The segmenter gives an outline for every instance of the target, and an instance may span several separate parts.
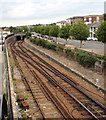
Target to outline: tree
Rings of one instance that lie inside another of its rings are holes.
[[[67,39],[69,38],[70,34],[70,30],[71,26],[68,24],[64,25],[66,26],[62,26],[62,28],[60,30],[59,35],[60,37],[65,39],[67,44]]]
[[[9,27],[10,32],[13,32],[16,28],[12,26]]]
[[[82,47],[82,42],[83,40],[87,40],[88,35],[89,37],[90,32],[89,31],[89,27],[82,21],[80,21],[72,25],[71,29],[70,30],[70,35],[75,38],[75,39],[80,40],[80,47]]]
[[[100,26],[99,26],[97,31],[95,32],[98,39],[98,41],[100,41],[104,43],[104,47],[106,50],[106,21],[102,21],[104,22],[101,22]],[[104,55],[106,55],[106,51],[105,49]]]
[[[41,36],[42,35],[44,34],[45,27],[44,26],[40,26],[39,28]]]
[[[59,28],[60,30],[59,26],[55,25],[53,25],[50,30],[49,33],[50,36],[56,37],[56,41],[57,43],[57,39],[59,32]]]
[[[20,27],[20,29],[21,31],[19,32],[25,32],[25,33],[29,32],[29,28],[27,26],[24,26]]]
[[[44,35],[49,35],[49,30],[50,32],[51,27],[52,26],[48,25],[44,27]]]

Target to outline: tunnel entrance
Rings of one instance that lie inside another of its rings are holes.
[[[21,36],[16,36],[16,40],[18,41],[21,40]]]
[[[20,36],[22,35],[18,35],[17,37],[16,35],[16,40],[19,41],[20,40],[24,40],[25,39],[25,35]]]

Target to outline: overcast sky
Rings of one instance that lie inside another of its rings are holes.
[[[103,14],[104,12],[104,1],[106,0],[0,0],[0,26],[14,26],[25,25],[42,24],[58,22],[58,21],[65,20],[70,17],[76,16],[80,16],[96,14]]]

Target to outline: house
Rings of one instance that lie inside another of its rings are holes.
[[[90,30],[90,38],[89,36],[88,40],[92,39],[93,40],[97,40],[96,35],[95,37],[95,32],[98,28],[98,27],[100,24],[100,22],[95,22],[91,24],[89,24]]]
[[[11,33],[9,29],[8,28],[4,28],[3,30],[2,28],[2,37],[4,38]]]
[[[80,16],[76,16],[74,17],[73,17],[66,19],[66,22],[72,25],[73,24],[78,22],[79,21],[84,21],[84,17]]]
[[[104,20],[104,16],[102,15],[87,15],[89,16],[84,16],[84,21],[86,25],[91,24],[95,22],[99,22],[103,20]]]

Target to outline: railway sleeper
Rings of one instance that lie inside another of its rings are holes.
[[[77,111],[84,111],[84,108],[82,107],[75,107]]]
[[[32,89],[33,93],[42,93],[42,91],[38,90],[40,91],[33,91]]]
[[[41,100],[37,102],[41,103],[44,102],[48,102],[48,100]]]
[[[77,107],[82,108],[83,108],[81,105],[77,104],[72,106],[75,108],[79,108]]]
[[[76,102],[74,101],[69,101],[70,104],[76,104]]]
[[[91,115],[87,112],[82,112],[81,115],[85,116],[89,116]]]
[[[44,106],[53,105],[52,103],[42,103],[44,104],[40,104],[40,106]]]
[[[41,94],[36,94],[34,93],[35,96],[43,96],[42,92]]]
[[[38,86],[39,85],[31,85],[29,86],[33,89],[39,89]]]
[[[61,114],[59,112],[55,111],[53,112],[49,112],[43,114],[48,115]]]
[[[32,88],[33,91],[35,91],[39,90],[39,88],[35,89],[37,88]]]
[[[35,95],[33,96],[36,96],[35,99],[44,99],[46,97],[40,97]]]
[[[55,107],[44,107],[43,110],[48,110],[57,109]]]
[[[101,110],[96,110],[95,114],[97,112],[101,114],[102,115],[104,115],[104,112]]]

